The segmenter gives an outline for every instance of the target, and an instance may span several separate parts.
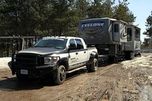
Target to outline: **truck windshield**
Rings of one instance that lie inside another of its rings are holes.
[[[40,41],[36,43],[34,47],[46,47],[60,49],[64,49],[66,46],[67,39],[44,39],[46,40],[43,39],[41,40]]]

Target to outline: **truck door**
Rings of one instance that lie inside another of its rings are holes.
[[[87,50],[83,48],[85,47],[84,46],[81,40],[82,39],[75,39],[76,41],[78,53],[78,62],[79,66],[81,66],[85,65],[87,60],[88,60]]]
[[[76,67],[78,62],[78,55],[77,48],[76,44],[75,39],[70,39],[69,44],[69,69],[72,69]]]

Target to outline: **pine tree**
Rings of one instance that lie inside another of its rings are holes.
[[[48,17],[51,13],[51,9],[49,0],[5,0],[2,5],[1,3],[0,12],[0,19],[2,20],[3,26],[0,27],[4,29],[5,29],[5,33],[9,35],[35,35],[43,33],[43,31],[47,29],[45,23],[48,18]]]
[[[144,34],[152,38],[152,11],[151,14],[147,17],[146,22],[146,32],[144,32]]]
[[[134,22],[135,18],[132,12],[129,10],[127,1],[123,0],[123,1],[119,0],[119,5],[114,6],[114,0],[1,0],[0,3],[0,33],[4,35],[56,35],[69,35],[76,36],[78,33],[78,27],[77,29],[78,24],[81,19],[92,18],[113,17],[117,19],[126,21],[127,22]]]
[[[125,0],[122,2],[119,1],[119,5],[116,5],[114,8],[114,13],[113,18],[117,18],[116,19],[125,21],[130,23],[134,22],[136,17],[134,15],[129,9],[128,6],[128,2],[126,2]]]
[[[88,9],[88,14],[89,18],[95,18],[108,17],[112,17],[113,13],[112,10],[113,12],[112,8],[113,2],[112,4],[111,0],[104,0],[106,1],[102,0],[94,0],[94,1],[90,6]]]

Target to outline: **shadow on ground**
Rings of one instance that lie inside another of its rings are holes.
[[[55,86],[57,85],[53,84],[53,82],[51,78],[52,77],[48,77],[44,79],[45,78],[41,79],[33,79],[21,81],[18,81],[16,77],[1,77],[4,79],[0,80],[0,90],[6,91],[4,90],[8,91],[8,90],[12,91],[16,90],[14,91],[19,90],[30,90],[43,88],[45,86]],[[87,73],[87,70],[85,69],[84,69],[68,74],[67,75],[67,82],[70,78],[71,79],[85,73]],[[99,68],[100,66],[101,68],[106,66],[111,64],[99,64]]]
[[[23,90],[30,90],[43,88],[45,86],[59,86],[54,84],[53,83],[53,82],[51,78],[50,76],[50,78],[48,77],[44,79],[45,78],[37,79],[29,79],[22,81],[18,81],[16,77],[8,77],[10,78],[6,77],[2,77],[3,79],[4,80],[0,80],[0,90],[6,91]],[[87,70],[85,69],[84,69],[68,74],[67,75],[67,80],[72,79],[72,78],[77,77],[77,76],[87,72]]]

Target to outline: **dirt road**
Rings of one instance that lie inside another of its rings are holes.
[[[150,95],[152,90],[151,83],[152,78],[151,74],[152,74],[151,60],[151,55],[147,54],[143,54],[143,56],[141,57],[136,58],[130,61],[126,61],[115,64],[104,66],[99,67],[98,71],[94,73],[87,73],[87,71],[83,70],[70,74],[64,84],[56,86],[51,83],[51,80],[32,80],[20,83],[17,82],[16,77],[11,76],[11,74],[9,70],[5,69],[1,69],[0,72],[0,95],[1,101],[152,101],[152,99]],[[145,62],[149,62],[146,65]]]

